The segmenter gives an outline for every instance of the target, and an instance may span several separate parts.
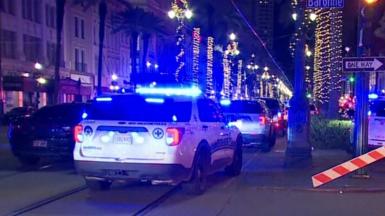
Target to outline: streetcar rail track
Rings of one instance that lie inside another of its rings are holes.
[[[136,216],[140,216],[148,214],[151,211],[156,208],[169,198],[179,189],[181,184],[178,184],[165,193],[155,200],[145,206],[131,215]]]
[[[82,186],[77,187],[55,195],[49,197],[33,203],[29,205],[19,209],[11,212],[12,213],[7,214],[7,216],[16,216],[21,215],[27,213],[51,203],[67,197],[77,193],[86,190],[88,187],[86,185],[82,185]]]

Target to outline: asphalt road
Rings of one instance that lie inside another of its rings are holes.
[[[230,178],[221,173],[209,177],[209,188],[205,194],[196,197],[185,194],[181,187],[163,186],[152,186],[147,184],[131,183],[116,183],[110,191],[93,192],[84,186],[83,179],[76,174],[71,164],[64,163],[44,164],[37,168],[23,168],[11,155],[8,148],[3,144],[0,149],[0,215],[195,215],[286,215],[374,215],[385,215],[385,206],[383,202],[385,198],[385,193],[356,193],[318,192],[302,190],[295,190],[283,187],[262,187],[258,174],[264,179],[261,171],[269,167],[261,167],[260,159],[268,160],[273,154],[284,151],[285,146],[284,140],[280,139],[274,150],[269,153],[262,153],[253,149],[246,149],[244,155],[244,165],[243,172],[239,177]],[[285,181],[284,177],[273,181]],[[275,161],[271,161],[272,166],[278,165]]]

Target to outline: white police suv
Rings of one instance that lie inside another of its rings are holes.
[[[224,169],[227,174],[234,176],[239,175],[242,167],[242,138],[237,128],[227,126],[221,110],[217,104],[209,99],[199,96],[199,92],[194,89],[179,91],[175,89],[144,89],[138,89],[139,94],[116,95],[96,98],[94,102],[83,116],[83,120],[74,128],[74,138],[76,142],[74,153],[75,164],[79,174],[83,175],[88,186],[92,189],[108,189],[114,180],[125,180],[134,179],[142,181],[149,181],[155,184],[162,183],[175,184],[185,182],[184,186],[190,193],[199,194],[204,192],[206,185],[206,175]],[[195,93],[187,97],[185,93]]]

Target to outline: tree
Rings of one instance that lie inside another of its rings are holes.
[[[130,51],[131,65],[132,69],[131,78],[132,82],[136,83],[137,69],[137,62],[136,60],[138,56],[137,48],[138,46],[138,39],[140,34],[144,35],[143,36],[143,50],[142,63],[141,67],[143,71],[145,71],[146,65],[146,59],[148,51],[149,44],[149,40],[152,33],[155,33],[159,35],[165,35],[164,29],[163,20],[156,16],[152,13],[147,12],[143,9],[138,7],[133,8],[128,6],[127,9],[121,12],[117,15],[113,17],[112,23],[114,32],[122,32],[130,36],[131,42]]]

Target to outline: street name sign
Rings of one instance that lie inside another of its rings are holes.
[[[346,72],[385,72],[385,57],[362,57],[364,58],[356,57],[349,57],[347,58],[343,58],[343,71]]]
[[[344,0],[307,0],[307,8],[343,8],[344,6]]]

